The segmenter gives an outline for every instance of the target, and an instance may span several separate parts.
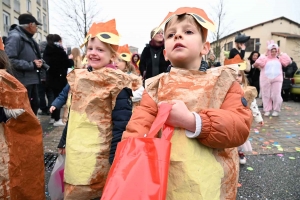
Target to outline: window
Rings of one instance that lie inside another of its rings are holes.
[[[37,21],[40,22],[41,22],[41,12],[39,8],[37,8]]]
[[[46,10],[47,10],[47,0],[43,0],[43,9]]]
[[[7,36],[9,31],[10,25],[10,14],[5,12],[3,12],[3,23],[4,35]]]
[[[39,32],[38,31],[37,38],[38,43],[40,43],[42,40],[42,34]]]
[[[26,4],[27,6],[27,11],[30,12],[31,12],[31,1],[29,0],[27,0]]]
[[[224,47],[225,52],[226,51],[230,51],[233,47],[233,42],[232,41],[230,42],[225,44]]]
[[[47,24],[47,18],[45,14],[43,14],[43,22],[44,30],[46,33],[48,29]]]
[[[278,47],[280,47],[280,40],[278,40],[277,43]]]
[[[41,5],[41,0],[37,0],[37,4],[40,5]]]
[[[259,51],[260,43],[260,39],[258,38],[251,38],[250,40],[245,43],[246,47],[246,50],[244,51],[249,52],[255,51],[253,50]]]
[[[14,18],[14,24],[18,24],[17,25],[19,24],[19,20],[16,18]]]
[[[20,1],[18,0],[14,0],[14,11],[17,11],[15,12],[20,13]]]
[[[10,0],[2,0],[3,3],[9,7],[10,7]]]

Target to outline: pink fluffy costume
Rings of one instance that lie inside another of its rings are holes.
[[[281,91],[282,86],[283,78],[282,66],[285,67],[291,63],[291,59],[287,54],[283,53],[281,54],[279,50],[278,46],[273,40],[268,42],[267,51],[266,55],[261,55],[254,64],[255,67],[259,67],[261,69],[260,78],[260,86],[262,94],[262,98],[265,116],[269,115],[271,110],[273,110],[273,116],[278,116],[278,112],[280,111],[282,102]]]

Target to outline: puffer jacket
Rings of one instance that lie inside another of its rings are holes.
[[[136,107],[130,120],[122,137],[124,139],[131,137],[139,138],[148,133],[155,118],[158,112],[158,103],[164,101],[179,100],[183,101],[189,110],[198,113],[201,119],[201,133],[195,138],[188,138],[183,128],[179,127],[175,127],[171,142],[172,144],[169,173],[167,193],[167,200],[188,199],[207,199],[211,200],[230,199],[236,199],[239,165],[236,147],[241,145],[248,139],[252,119],[251,112],[245,103],[244,94],[240,86],[235,80],[232,69],[221,67],[209,69],[204,73],[199,71],[179,69],[172,67],[170,73],[164,73],[150,79],[146,80],[146,87],[141,101],[140,106]]]
[[[124,88],[118,95],[116,101],[116,105],[113,110],[112,113],[112,118],[113,124],[112,135],[113,137],[111,142],[111,146],[109,160],[110,164],[112,164],[114,158],[117,145],[121,140],[123,133],[125,130],[129,120],[130,120],[132,113],[132,102],[131,97],[133,96],[132,91],[132,90],[128,88]]]
[[[39,77],[39,72],[32,61],[42,58],[39,50],[38,45],[34,39],[27,36],[22,28],[18,26],[14,30],[10,31],[6,41],[5,50],[6,53],[9,58],[12,65],[13,71],[13,75],[25,86],[33,84],[37,84],[40,82]]]

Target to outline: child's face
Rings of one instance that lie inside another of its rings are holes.
[[[126,62],[123,60],[119,58],[120,59],[115,59],[115,63],[117,68],[124,72],[126,71]]]
[[[133,58],[133,61],[136,62],[138,61],[138,56],[136,54]]]
[[[198,70],[200,66],[202,54],[203,55],[207,54],[209,47],[209,43],[203,43],[202,38],[199,28],[194,24],[193,24],[186,19],[182,20],[184,21],[178,22],[178,21],[171,24],[167,27],[165,34],[165,46],[164,55],[166,60],[170,60],[173,66],[181,68],[191,69]]]
[[[242,75],[240,71],[239,71],[236,77],[236,81],[240,84],[242,84]]]
[[[95,70],[104,67],[110,63],[112,58],[113,58],[113,55],[111,51],[107,45],[101,41],[96,37],[92,40],[89,40],[87,48],[87,57],[89,65],[95,69]]]

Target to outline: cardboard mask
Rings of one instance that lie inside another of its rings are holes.
[[[119,45],[119,41],[120,39],[118,31],[116,29],[116,24],[115,19],[112,19],[112,20],[102,23],[103,22],[97,23],[93,23],[85,39],[83,44],[80,46],[81,48],[92,38],[97,37],[99,40],[108,44],[115,45]]]
[[[242,60],[241,57],[237,54],[234,58],[230,59],[225,59],[224,64],[225,65],[237,65],[240,71],[241,70],[245,70],[246,68],[246,61]]]
[[[196,21],[199,25],[203,27],[204,37],[206,41],[208,30],[215,32],[215,26],[212,20],[210,20],[204,10],[198,8],[186,7],[180,7],[182,8],[178,8],[175,12],[169,12],[169,14],[167,15],[154,34],[154,35],[175,16],[177,16],[185,14],[191,15]]]
[[[117,51],[119,55],[120,58],[127,62],[131,61],[132,54],[131,53],[127,44],[126,44],[122,46],[119,46],[118,51]]]

